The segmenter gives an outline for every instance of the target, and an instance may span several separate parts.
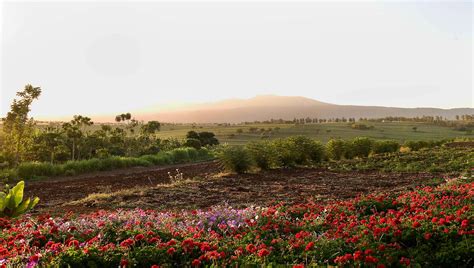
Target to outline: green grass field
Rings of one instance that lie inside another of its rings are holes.
[[[464,132],[454,130],[450,128],[421,123],[404,122],[388,123],[364,123],[375,128],[364,130],[353,129],[349,123],[334,123],[312,124],[299,125],[291,124],[263,124],[241,125],[222,126],[214,125],[198,125],[194,128],[190,125],[165,125],[159,133],[159,137],[175,137],[180,138],[185,137],[186,133],[191,130],[200,131],[210,131],[216,134],[221,143],[237,144],[244,144],[253,140],[260,140],[266,138],[270,139],[286,137],[297,135],[304,135],[325,142],[332,138],[339,138],[348,139],[360,136],[364,136],[376,139],[391,139],[403,142],[407,140],[435,140],[460,137],[473,137],[474,135],[468,135]],[[267,132],[263,134],[259,131],[255,133],[249,132],[250,128],[265,129],[280,127],[280,129],[276,131]],[[237,129],[242,129],[243,133],[237,133]],[[412,127],[418,127],[415,132]]]
[[[378,139],[391,139],[403,142],[407,140],[436,140],[454,138],[474,138],[474,134],[468,134],[462,131],[458,131],[451,128],[424,123],[408,122],[362,122],[368,126],[373,126],[373,129],[361,130],[351,128],[351,123],[333,123],[311,124],[298,125],[292,124],[239,124],[226,126],[215,124],[198,124],[194,126],[190,124],[163,124],[161,130],[157,135],[162,138],[184,138],[189,130],[193,130],[198,132],[205,131],[214,132],[221,143],[227,143],[235,145],[241,145],[253,140],[271,139],[287,137],[297,135],[304,135],[325,142],[332,138],[337,138],[350,139],[359,136],[363,136]],[[91,130],[95,130],[99,128],[101,124],[96,124],[88,128]],[[270,129],[280,128],[279,130],[267,131],[263,133],[259,129]],[[257,128],[256,132],[250,132],[250,128]],[[242,133],[237,132],[238,129],[242,129]],[[418,127],[415,132],[412,127]],[[38,125],[39,128],[44,127],[44,125]],[[140,130],[136,128],[137,134]],[[118,125],[112,125],[113,128]]]

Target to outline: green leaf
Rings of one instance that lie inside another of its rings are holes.
[[[22,214],[27,211],[31,200],[28,198],[17,207],[15,209],[12,214],[12,217],[16,217]]]
[[[32,200],[33,201],[29,203],[27,210],[29,210],[33,208],[37,205],[40,200],[38,197],[36,197]]]
[[[24,191],[24,181],[20,181],[16,186],[12,188],[11,192],[12,194],[12,198],[10,201],[13,207],[9,207],[12,209],[18,207],[23,199]]]

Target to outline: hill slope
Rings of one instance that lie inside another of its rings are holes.
[[[441,116],[450,119],[454,119],[456,115],[467,114],[474,114],[474,108],[457,108],[451,109],[429,108],[399,108],[393,107],[371,106],[339,105],[322,102],[308,98],[301,97],[265,95],[266,96],[259,96],[249,99],[238,99],[226,100],[214,103],[193,105],[189,107],[166,112],[142,114],[138,117],[145,120],[159,120],[164,122],[197,123],[235,123],[249,121],[275,119],[281,118],[287,120],[306,117],[317,118],[355,117],[378,118],[389,116],[420,117],[425,115],[434,116]]]

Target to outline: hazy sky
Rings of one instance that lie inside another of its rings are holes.
[[[29,2],[3,1],[1,17],[1,110],[4,115],[16,91],[28,83],[43,87],[43,94],[33,108],[33,115],[40,116],[126,112],[158,104],[173,102],[204,102],[230,98],[246,98],[261,94],[298,95],[338,104],[375,105],[410,107],[426,106],[447,108],[454,107],[473,107],[473,6],[470,1],[422,2],[279,2],[126,2]]]

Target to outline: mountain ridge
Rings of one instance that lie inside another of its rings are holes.
[[[255,97],[247,99],[229,99],[216,102],[191,105],[185,108],[179,108],[172,111],[152,112],[144,113],[136,116],[143,120],[157,120],[165,122],[188,123],[236,123],[254,121],[262,121],[272,119],[278,119],[291,120],[294,118],[332,118],[351,117],[358,118],[362,117],[367,118],[379,118],[389,116],[411,117],[432,116],[441,116],[450,119],[454,119],[456,115],[469,114],[474,114],[474,108],[453,108],[449,109],[425,107],[410,108],[375,106],[343,105],[328,103],[305,97],[295,96],[259,95]]]

